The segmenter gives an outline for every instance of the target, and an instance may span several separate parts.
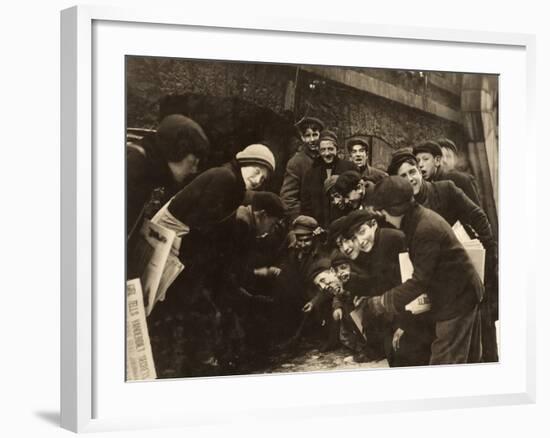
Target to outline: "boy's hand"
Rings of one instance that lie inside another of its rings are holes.
[[[311,301],[309,301],[303,306],[302,310],[304,313],[308,313],[312,311],[313,307],[313,305]]]
[[[366,298],[367,297],[357,297],[357,296],[353,298],[353,304],[355,308],[359,307],[361,304],[365,302]]]
[[[401,328],[397,328],[393,335],[392,344],[393,350],[396,351],[398,350],[400,345],[399,346],[400,339],[405,332]]]
[[[335,310],[334,310],[333,314],[333,318],[335,321],[339,321],[342,320],[343,314],[342,310],[343,309],[339,308]]]

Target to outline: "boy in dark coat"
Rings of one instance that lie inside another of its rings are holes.
[[[388,175],[383,171],[369,165],[368,163],[369,159],[368,152],[368,143],[360,137],[355,137],[347,140],[347,147],[350,159],[357,167],[362,177],[366,178],[374,183],[376,183],[386,176]]]
[[[483,285],[469,257],[447,222],[436,213],[419,205],[413,198],[413,189],[407,181],[397,176],[390,176],[377,184],[374,195],[375,207],[383,213],[387,221],[404,232],[413,268],[412,278],[400,285],[392,288],[380,295],[368,299],[368,307],[371,313],[378,315],[383,314],[395,315],[405,311],[405,306],[421,294],[426,293],[431,304],[431,315],[435,323],[435,339],[431,346],[430,364],[475,363],[481,361],[481,345],[479,304],[484,294]]]
[[[303,143],[300,148],[295,154],[287,163],[286,169],[282,185],[280,191],[280,196],[286,206],[289,222],[296,218],[300,214],[301,208],[301,198],[300,196],[305,175],[313,165],[314,160],[318,157],[319,141],[320,133],[324,128],[324,124],[320,119],[313,117],[305,117],[296,124],[299,131]]]
[[[408,180],[413,189],[414,196],[416,201],[439,214],[452,226],[458,221],[464,226],[470,237],[478,238],[486,251],[485,288],[485,297],[481,306],[482,322],[483,358],[484,362],[498,362],[498,354],[495,323],[498,318],[498,247],[493,235],[488,219],[484,211],[472,201],[451,181],[440,181],[430,182],[423,180],[417,165],[415,156],[405,149],[395,152],[388,168],[388,173],[400,176]]]
[[[127,144],[126,159],[127,176],[126,181],[126,213],[127,235],[131,234],[132,230],[139,230],[145,211],[146,204],[151,200],[154,190],[158,195],[159,208],[178,191],[197,170],[200,160],[207,154],[209,147],[209,142],[201,127],[194,121],[182,115],[175,114],[164,117],[156,132],[143,138],[140,144],[131,143]],[[153,217],[154,211],[148,218]]]
[[[476,205],[481,206],[478,188],[473,176],[456,170],[445,171],[441,165],[443,152],[439,144],[433,141],[427,141],[413,147],[413,153],[416,157],[418,163],[418,167],[421,172],[424,179],[428,181],[440,181],[449,180],[454,182],[456,186],[462,190]]]
[[[346,160],[340,160],[337,155],[337,138],[334,132],[328,130],[321,132],[319,148],[320,157],[314,163],[312,167],[305,175],[301,192],[301,214],[314,217],[319,223],[321,227],[326,228],[330,223],[330,200],[324,190],[324,186],[325,180],[333,175],[339,175],[348,170],[355,170],[356,168],[354,164]]]

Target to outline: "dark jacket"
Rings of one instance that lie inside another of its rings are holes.
[[[456,170],[446,171],[439,167],[435,175],[431,179],[432,182],[441,181],[451,181],[466,194],[467,197],[474,202],[477,206],[481,206],[481,203],[477,186],[475,179],[472,175]]]
[[[387,173],[381,170],[367,164],[364,168],[360,168],[359,171],[360,172],[362,177],[369,181],[373,182],[375,184],[388,175]]]
[[[413,277],[400,285],[391,289],[384,293],[384,303],[387,310],[391,313],[402,312],[407,304],[422,293],[427,293],[432,305],[432,318],[436,321],[449,320],[473,309],[475,305],[481,301],[484,292],[482,283],[472,263],[463,246],[457,239],[449,224],[438,214],[416,203],[405,214],[402,220],[401,227],[404,233],[413,267]]]
[[[452,181],[439,181],[431,183],[423,180],[420,191],[415,197],[416,201],[439,214],[452,226],[458,221],[464,226],[467,231],[472,230],[478,235],[469,237],[478,237],[486,250],[490,251],[495,247],[495,243],[490,225],[487,217],[484,211],[469,198],[465,194],[462,190],[455,185]]]
[[[139,224],[135,223],[142,218],[140,216],[145,205],[151,200],[152,194],[155,189],[162,189],[163,199],[159,200],[161,205],[173,196],[181,186],[177,185],[167,164],[166,160],[162,158],[159,152],[154,145],[154,136],[145,137],[141,145],[133,144],[129,144],[126,149],[126,216],[127,234],[134,228],[139,228]]]
[[[244,200],[245,192],[245,186],[238,163],[234,160],[219,167],[209,169],[199,175],[190,183],[176,194],[168,207],[168,211],[176,218],[193,229],[206,231],[227,220],[233,215]]]
[[[304,176],[311,168],[313,164],[315,155],[305,146],[295,154],[287,163],[286,169],[282,185],[280,191],[280,196],[287,209],[286,213],[290,222],[300,214],[301,207],[300,202],[300,195]]]
[[[301,214],[314,217],[322,228],[327,228],[331,220],[331,209],[329,197],[324,191],[324,182],[328,176],[327,169],[331,168],[331,175],[339,175],[344,172],[350,170],[357,170],[355,164],[346,160],[341,160],[336,156],[334,160],[329,167],[319,157],[315,162],[304,178],[301,190]]]
[[[361,275],[356,278],[360,281],[354,282],[353,276],[345,287],[356,295],[369,296],[378,295],[402,283],[401,279],[399,263],[399,254],[406,251],[405,236],[401,231],[389,228],[378,228],[375,233],[375,238],[372,250],[368,253],[361,253],[353,264],[359,267]],[[362,290],[358,290],[362,281],[363,283]]]

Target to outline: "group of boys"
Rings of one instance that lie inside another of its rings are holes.
[[[305,117],[297,125],[303,143],[287,164],[280,195],[260,190],[276,168],[276,158],[265,144],[248,145],[229,163],[206,170],[187,182],[172,170],[185,168],[191,174],[208,149],[208,139],[196,123],[182,115],[170,115],[162,122],[154,138],[158,151],[180,150],[172,155],[181,162],[172,162],[168,154],[161,152],[164,176],[172,175],[169,194],[161,201],[162,206],[150,220],[175,231],[182,241],[179,257],[185,266],[160,309],[179,309],[212,315],[214,344],[213,359],[223,367],[233,366],[244,357],[269,357],[272,345],[295,346],[302,336],[321,335],[323,351],[341,347],[351,350],[355,362],[388,359],[390,366],[485,362],[498,360],[494,322],[498,319],[498,251],[486,214],[482,211],[473,176],[452,169],[459,152],[451,140],[428,141],[409,149],[396,150],[385,173],[368,164],[368,144],[358,136],[347,141],[349,159],[340,158],[338,137],[317,118]],[[458,221],[472,238],[478,238],[486,252],[485,286],[451,227]],[[145,174],[134,176],[130,159],[137,151],[128,148],[128,210],[143,212],[132,220],[140,222],[148,210],[144,195],[131,206],[133,187],[144,187],[136,181]],[[204,333],[196,333],[196,319],[182,317],[189,356],[203,340]],[[399,254],[408,252],[413,269],[411,278],[402,282]],[[135,229],[137,224],[128,221],[128,231]],[[183,373],[191,375],[195,361]],[[147,156],[140,151],[139,159],[146,162]],[[141,164],[140,169],[155,169]]]

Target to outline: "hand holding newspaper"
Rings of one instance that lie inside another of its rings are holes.
[[[482,281],[484,281],[485,261],[485,250],[478,239],[471,240],[459,221],[452,227],[455,234],[464,247]],[[411,312],[416,315],[427,312],[431,309],[431,304],[428,295],[423,293],[405,306],[406,310]],[[399,259],[401,274],[401,280],[404,282],[413,276],[413,266],[409,256],[408,252],[399,254]]]

